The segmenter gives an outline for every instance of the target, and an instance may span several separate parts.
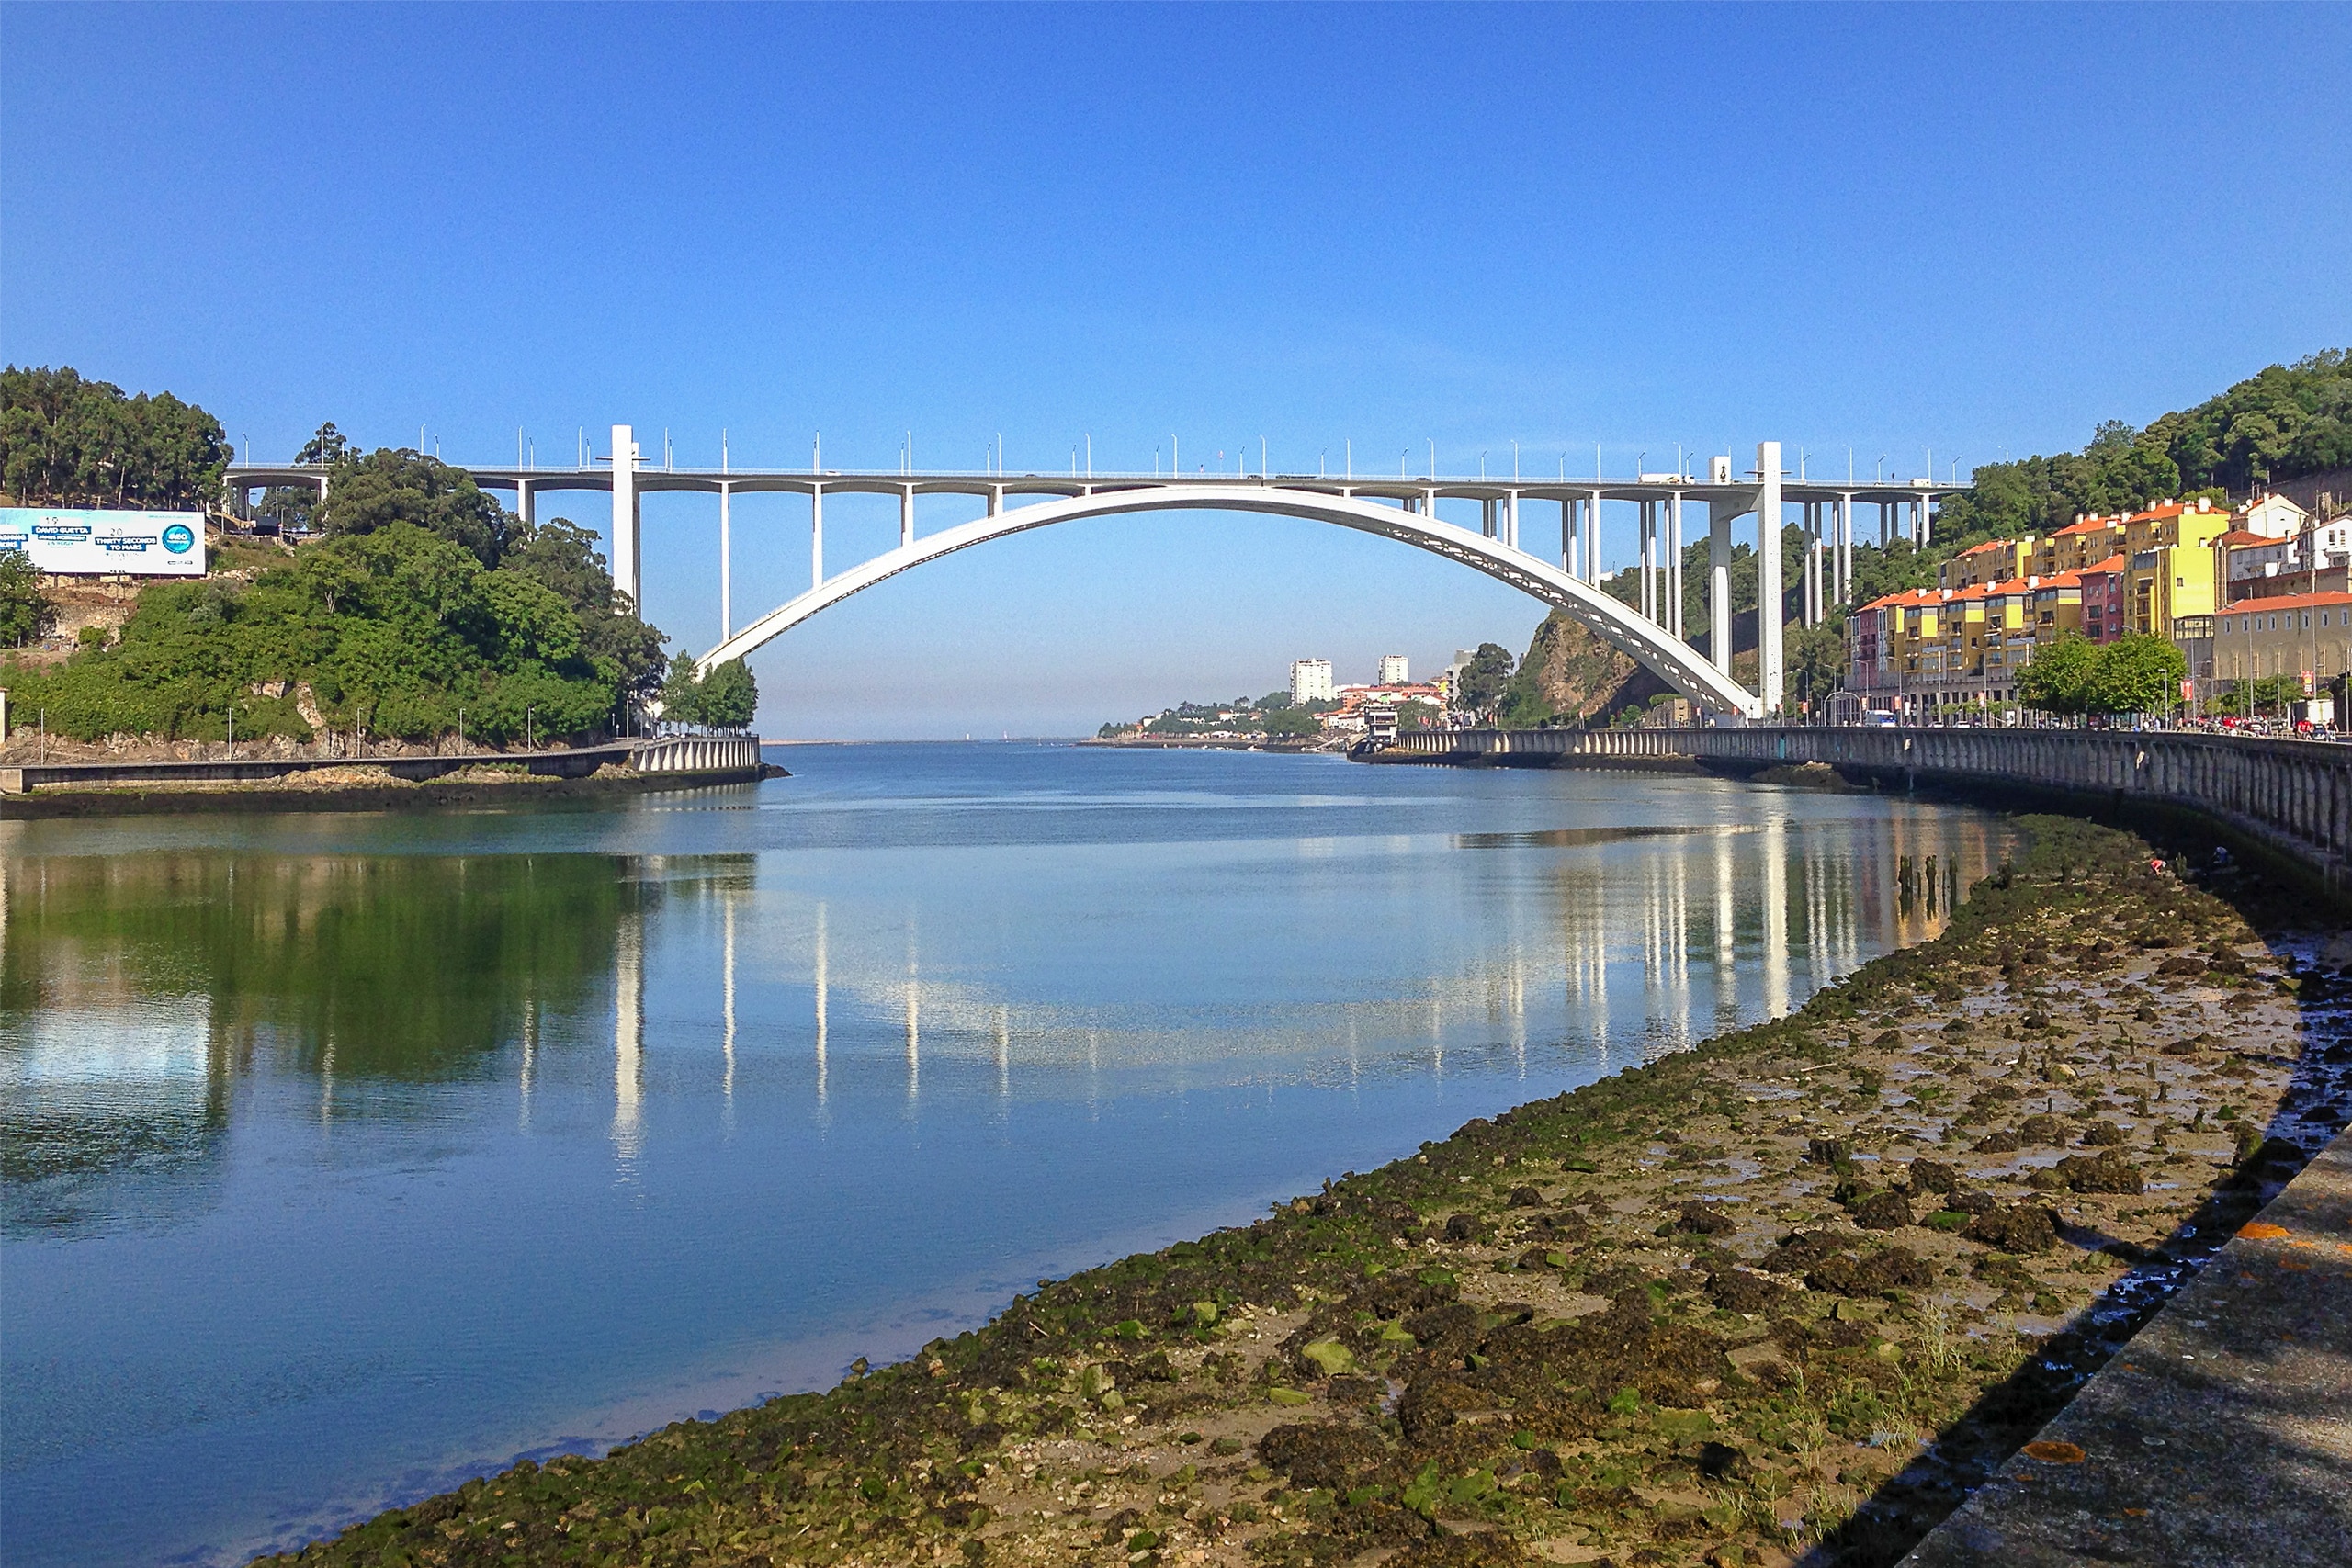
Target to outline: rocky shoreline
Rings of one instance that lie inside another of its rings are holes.
[[[857,1364],[838,1388],[662,1429],[603,1459],[526,1462],[270,1563],[1396,1564],[1894,1562],[2013,1452],[2346,1121],[2352,1055],[2343,1034],[2352,944],[2301,901],[2188,846],[2191,884],[2129,834],[2036,816],[2019,863],[1978,886],[1936,940],[1873,961],[1794,1013],[1458,1132],[1374,1173],[1348,1175],[1254,1223],[1040,1286],[990,1323],[883,1370]]]

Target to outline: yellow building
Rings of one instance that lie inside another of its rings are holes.
[[[2078,516],[2075,523],[2055,531],[2043,541],[2036,555],[2036,571],[2046,578],[2062,572],[2079,571],[2124,550],[2123,520],[2120,517]]]
[[[2036,540],[2030,536],[2021,540],[1992,540],[1969,547],[1939,566],[1939,587],[1951,592],[2018,578],[2034,570]]]
[[[2213,547],[2231,528],[2231,516],[2201,501],[2194,504],[2170,502],[2124,518],[2124,545],[2128,565],[2122,592],[2126,630],[2171,637],[2176,620],[2215,614],[2221,605],[2224,552]]]

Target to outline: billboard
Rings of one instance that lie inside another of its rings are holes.
[[[201,578],[206,572],[204,515],[198,513],[19,508],[0,508],[0,549],[24,552],[43,573]]]

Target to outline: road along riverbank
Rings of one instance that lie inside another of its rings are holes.
[[[2303,907],[2225,865],[2185,882],[2134,837],[2063,818],[2027,818],[2030,851],[1974,890],[1938,940],[1873,961],[1792,1015],[1464,1129],[1375,1172],[1345,1176],[1254,1223],[1040,1286],[989,1324],[882,1370],[857,1363],[838,1387],[659,1431],[606,1457],[522,1464],[276,1562],[951,1563],[1666,1563],[1893,1562],[1996,1472],[2342,1123],[2351,1057],[2339,1003],[2352,942],[2291,922]],[[1915,897],[1949,897],[1949,878],[1908,867]]]

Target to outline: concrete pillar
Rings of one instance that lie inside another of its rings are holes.
[[[1930,502],[1928,497],[1923,495],[1915,503],[1915,541],[1923,547],[1931,541],[1932,523]]]
[[[535,523],[535,492],[530,481],[518,479],[516,486],[515,514],[526,527]],[[323,500],[323,484],[321,494]]]
[[[730,487],[722,483],[718,490],[719,512],[720,599],[723,641],[731,636],[731,585]]]
[[[986,516],[994,517],[1000,514],[1002,509],[1003,488],[1001,484],[989,487],[986,501]]]
[[[1781,454],[1779,442],[1760,442],[1758,446],[1759,486],[1757,505],[1758,521],[1759,696],[1766,715],[1777,715],[1783,705],[1784,686],[1781,545]]]
[[[1481,502],[1481,528],[1483,536],[1490,539],[1496,537],[1496,503],[1493,498],[1484,498]]]
[[[1600,506],[1603,493],[1597,490],[1590,493],[1587,505],[1586,554],[1586,582],[1598,586],[1601,579],[1602,540]]]
[[[639,512],[635,477],[639,458],[631,425],[615,424],[611,430],[613,492],[612,526],[608,536],[613,581],[616,589],[628,596],[630,606],[642,613],[641,579],[639,565]]]
[[[1561,501],[1560,565],[1564,574],[1573,579],[1580,580],[1577,556],[1576,522],[1576,502],[1571,498],[1564,497]]]
[[[1504,521],[1506,545],[1514,549],[1519,548],[1519,516],[1520,496],[1517,491],[1512,491],[1506,496]]]
[[[1733,547],[1731,528],[1736,504],[1710,500],[1709,504],[1709,570],[1708,602],[1710,623],[1710,660],[1720,672],[1730,675],[1733,646],[1730,574]]]
[[[1842,606],[1849,603],[1852,581],[1852,498],[1850,494],[1840,495],[1838,506],[1838,541],[1836,602]]]
[[[812,485],[812,524],[811,545],[812,590],[821,588],[824,581],[823,558],[822,485]]]
[[[1668,592],[1668,629],[1678,639],[1684,636],[1684,607],[1682,516],[1682,496],[1678,491],[1666,502],[1667,516]]]
[[[914,488],[910,485],[901,488],[900,501],[899,541],[901,548],[910,547],[914,540]]]
[[[1655,623],[1657,619],[1654,565],[1655,518],[1653,502],[1645,499],[1638,502],[1637,531],[1637,558],[1639,579],[1637,604],[1642,615]]]

